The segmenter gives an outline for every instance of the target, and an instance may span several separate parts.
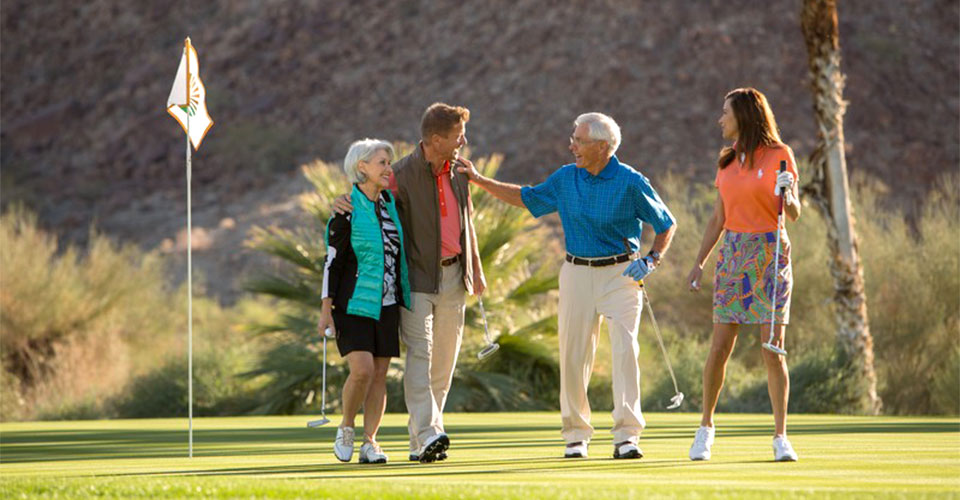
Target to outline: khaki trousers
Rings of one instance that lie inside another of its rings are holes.
[[[561,385],[560,396],[562,423],[562,436],[567,443],[582,441],[589,442],[594,431],[590,423],[591,413],[587,393],[599,337],[599,329],[602,318],[607,318],[612,353],[613,427],[614,443],[626,441],[636,442],[646,424],[641,411],[640,398],[637,331],[641,312],[641,291],[635,281],[621,275],[630,262],[603,267],[590,267],[564,262],[559,279],[560,292],[558,322]]]
[[[462,339],[465,307],[465,288],[460,265],[442,266],[442,277],[438,294],[415,292],[411,294],[412,310],[401,309],[401,338],[406,347],[406,364],[404,376],[404,396],[409,415],[410,453],[417,454],[428,439],[444,431],[442,413],[451,384]]]

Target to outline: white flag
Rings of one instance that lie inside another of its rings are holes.
[[[206,95],[205,88],[200,78],[197,54],[188,37],[187,38],[179,67],[167,103],[167,112],[178,121],[188,135],[195,150],[199,148],[201,143],[207,132],[213,125],[213,121],[207,111],[205,100]],[[188,127],[188,113],[189,115],[189,130]]]

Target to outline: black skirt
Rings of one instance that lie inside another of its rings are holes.
[[[379,321],[371,318],[334,311],[333,318],[337,333],[336,341],[340,355],[345,356],[352,351],[363,351],[370,352],[375,357],[396,357],[400,356],[399,335],[399,328],[400,308],[398,304],[382,307]]]

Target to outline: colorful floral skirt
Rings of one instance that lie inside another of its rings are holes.
[[[792,286],[791,247],[787,234],[784,229],[781,234],[779,262],[774,271],[774,262],[776,247],[776,232],[758,233],[741,233],[726,231],[716,265],[713,306],[713,322],[720,324],[769,324],[771,319],[772,298],[776,289],[776,324],[788,324]],[[775,272],[780,276],[775,280]]]

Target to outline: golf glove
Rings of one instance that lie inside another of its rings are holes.
[[[792,192],[792,188],[794,181],[794,177],[792,173],[788,171],[785,171],[778,174],[775,187],[774,194],[778,196],[780,195],[782,189],[787,189],[787,192]]]
[[[623,276],[628,276],[637,281],[644,279],[647,276],[655,269],[655,265],[650,257],[644,257],[644,258],[633,260],[623,273]]]

